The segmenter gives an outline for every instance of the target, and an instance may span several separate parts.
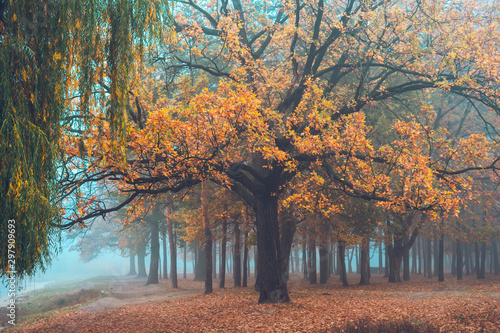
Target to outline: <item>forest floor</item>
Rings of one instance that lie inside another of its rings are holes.
[[[6,330],[20,332],[228,332],[500,332],[500,277],[488,274],[486,280],[476,280],[474,276],[465,276],[463,281],[457,281],[449,274],[444,282],[412,275],[409,282],[390,284],[380,274],[373,274],[370,286],[358,286],[359,275],[349,275],[350,287],[343,287],[336,276],[332,276],[326,285],[311,285],[303,279],[301,274],[292,274],[289,285],[291,304],[257,304],[258,295],[253,288],[254,279],[249,279],[249,288],[232,288],[233,282],[228,273],[225,289],[218,289],[218,280],[214,280],[214,294],[203,295],[204,282],[193,282],[191,275],[185,280],[179,275],[179,289],[171,289],[170,280],[161,280],[159,285],[144,286],[146,280],[133,277],[101,277],[71,286],[65,286],[33,296],[18,302],[17,325]],[[40,309],[29,312],[29,308]]]

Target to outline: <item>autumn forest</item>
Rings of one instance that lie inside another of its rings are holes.
[[[500,332],[500,24],[500,2],[489,0],[0,0],[0,273],[9,296],[1,306],[0,330],[35,332]],[[49,271],[65,251],[77,252],[82,262],[93,262],[108,252],[126,258],[126,272],[39,290],[39,294],[21,293],[23,283]]]

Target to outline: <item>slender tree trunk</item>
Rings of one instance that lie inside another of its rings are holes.
[[[388,244],[386,244],[385,249],[385,257],[384,274],[384,278],[388,278],[389,276],[389,253],[390,245]]]
[[[219,287],[221,288],[225,288],[225,276],[226,268],[225,270],[226,260],[226,254],[227,232],[227,222],[224,218],[222,224],[222,237],[220,251],[221,253],[219,277]]]
[[[427,269],[428,277],[429,279],[433,277],[432,270],[432,242],[429,236],[427,239],[427,260],[428,264]]]
[[[149,266],[149,273],[148,280],[145,285],[158,284],[158,262],[160,254],[160,241],[158,235],[159,231],[159,227],[158,220],[154,219],[149,221],[149,226],[151,234],[151,260]]]
[[[485,279],[485,272],[486,254],[486,242],[482,242],[481,245],[481,253],[480,264],[478,270],[477,279]]]
[[[500,275],[500,266],[498,248],[496,240],[492,241],[492,251],[493,255],[494,273],[496,275]]]
[[[328,244],[328,279],[334,271],[334,265],[333,250],[333,246],[330,244]]]
[[[412,248],[411,251],[412,256],[411,273],[415,275],[417,274],[417,249],[418,247],[416,243]]]
[[[299,255],[298,246],[299,245],[295,246],[294,251],[295,267],[295,269],[297,273],[300,272],[300,260]]]
[[[360,275],[361,275],[359,284],[362,285],[367,285],[370,283],[369,278],[369,241],[370,241],[368,237],[363,237],[362,242],[360,250]]]
[[[243,260],[243,264],[242,283],[242,287],[247,287],[248,266],[248,248],[247,244],[248,238],[248,232],[245,231],[244,236],[244,242],[243,247],[244,245]]]
[[[329,256],[326,242],[322,241],[320,244],[319,252],[320,260],[320,284],[324,284],[327,282],[328,278],[328,271],[329,269],[328,264],[328,260]]]
[[[240,243],[241,234],[239,225],[239,221],[235,221],[233,227],[233,234],[234,238],[233,243],[233,256],[234,254],[233,260],[234,266],[233,271],[233,275],[234,287],[241,287],[241,241]]]
[[[433,250],[434,268],[434,275],[438,275],[439,273],[439,237],[436,233],[434,236],[433,246]]]
[[[470,251],[469,245],[468,243],[464,243],[463,246],[465,256],[464,261],[465,259],[465,273],[467,276],[471,274],[470,254],[469,249]]]
[[[213,292],[212,273],[212,253],[213,249],[211,228],[209,220],[208,209],[208,198],[207,181],[203,181],[202,185],[201,204],[202,208],[203,222],[205,238],[205,294],[209,294]]]
[[[168,279],[168,269],[167,250],[167,239],[165,225],[163,225],[162,230],[162,241],[163,261],[163,279]]]
[[[129,257],[130,269],[128,275],[134,275],[138,274],[136,272],[135,258],[135,254],[130,254]]]
[[[480,254],[479,245],[476,241],[474,244],[475,260],[474,270],[476,274],[476,278],[478,279],[482,279],[480,271]]]
[[[167,233],[169,242],[170,252],[170,272],[171,278],[172,288],[176,289],[178,288],[177,275],[177,252],[176,245],[173,232],[173,226],[171,218],[170,219],[171,213],[171,208],[169,204],[165,209],[165,213],[167,221]]]
[[[309,280],[310,284],[317,284],[317,278],[316,257],[316,241],[314,237],[311,237],[309,244]]]
[[[443,282],[444,280],[444,234],[441,234],[439,238],[439,254],[438,273],[438,280],[439,282]]]
[[[183,273],[183,279],[187,279],[187,242],[184,242],[183,257],[184,262]]]
[[[348,254],[348,273],[353,273],[352,266],[352,262],[354,255],[354,249],[349,249],[347,250]]]
[[[384,270],[383,265],[383,259],[384,261],[383,252],[383,248],[382,243],[383,245],[382,239],[380,239],[379,246],[378,245],[379,257],[379,262],[378,273],[381,274],[382,274],[383,270]]]
[[[410,279],[410,262],[409,264],[410,259],[409,250],[407,250],[403,255],[403,281],[409,281]],[[406,244],[409,240],[409,239],[407,235],[404,237],[405,241],[404,243]]]
[[[457,280],[462,280],[463,278],[463,263],[462,250],[462,246],[461,241],[457,239],[456,244],[456,261],[457,259],[456,266],[456,272]]]
[[[138,250],[137,254],[138,258],[138,274],[137,276],[138,278],[143,277],[147,277],[145,263],[145,259],[146,245],[144,244],[140,244]]]
[[[212,262],[213,262],[212,269],[213,275],[213,279],[217,279],[217,242],[215,241],[213,241]]]
[[[343,286],[348,286],[347,276],[345,258],[345,242],[343,241],[339,241],[338,244],[338,254],[339,264],[340,278],[343,284]]]
[[[307,240],[306,242],[306,237],[305,235],[303,236],[302,251],[303,275],[303,279],[306,280],[308,279],[308,273],[307,254],[306,248]]]
[[[422,273],[422,267],[423,259],[422,261],[423,256],[422,247],[422,241],[421,237],[418,237],[417,242],[417,246],[418,264],[418,275],[421,275]]]

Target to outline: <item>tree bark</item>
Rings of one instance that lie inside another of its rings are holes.
[[[457,239],[456,244],[456,272],[457,280],[462,280],[463,278],[463,265],[462,246],[461,241]]]
[[[259,303],[270,303],[289,302],[290,300],[284,281],[280,273],[282,268],[282,258],[280,242],[278,215],[278,197],[274,194],[268,193],[255,196],[254,211],[256,219],[257,235],[258,259],[258,273]]]
[[[493,262],[494,266],[494,274],[496,275],[500,275],[500,266],[498,250],[497,242],[495,240],[493,241],[492,242]]]
[[[227,232],[227,222],[224,218],[222,224],[222,236],[221,245],[220,249],[221,253],[219,277],[219,287],[221,288],[225,288],[225,276],[226,268],[225,270],[226,260],[226,254]]]
[[[307,243],[305,234],[303,237],[302,250],[302,255],[303,279],[306,280],[307,280],[308,276],[308,272],[307,255],[306,245]]]
[[[348,286],[347,276],[345,258],[345,242],[343,241],[339,241],[338,244],[338,258],[339,262],[340,280],[342,281],[343,285],[344,286]]]
[[[329,259],[328,261],[329,255],[327,245],[325,241],[321,241],[319,250],[320,260],[320,284],[324,284],[327,282],[328,278],[328,273],[329,267],[328,268]]]
[[[369,243],[370,239],[367,237],[363,237],[361,246],[360,251],[360,273],[361,275],[359,284],[362,285],[367,285],[370,283],[369,272]]]
[[[130,254],[129,257],[130,269],[128,275],[136,275],[135,258],[135,254]]]
[[[162,230],[162,239],[163,259],[163,279],[168,279],[168,269],[167,250],[167,239],[165,225],[163,225]]]
[[[139,245],[137,253],[138,259],[138,273],[137,277],[139,278],[143,277],[147,277],[145,264],[146,248],[146,243],[145,245],[144,243]]]
[[[212,264],[213,279],[217,279],[217,242],[215,241],[213,241],[212,260],[213,266]]]
[[[244,245],[243,260],[243,264],[242,283],[242,287],[247,287],[247,283],[248,271],[247,272],[248,266],[248,248],[247,244],[248,238],[248,232],[245,231],[244,236],[244,242],[243,247]]]
[[[171,278],[172,288],[176,289],[178,288],[177,275],[177,251],[173,233],[173,226],[171,218],[170,219],[171,213],[171,208],[169,204],[165,209],[165,213],[167,222],[167,233],[169,242],[170,252],[170,272]]]
[[[409,259],[410,259],[409,252],[409,248],[403,255],[403,281],[409,281],[410,279],[410,266]],[[405,243],[409,242],[408,241],[408,237],[407,234],[404,238]]]
[[[427,269],[428,277],[429,279],[433,277],[432,270],[432,242],[429,236],[427,239]]]
[[[233,264],[234,262],[233,275],[234,287],[241,287],[241,241],[240,243],[241,234],[239,226],[239,222],[235,220],[233,226],[233,237],[234,235],[233,243]]]
[[[478,269],[477,279],[485,279],[486,255],[486,242],[482,242],[481,247],[481,252],[480,265],[477,266],[479,266]]]
[[[213,248],[212,241],[212,235],[208,212],[208,199],[207,180],[202,183],[202,189],[201,202],[202,210],[205,241],[205,294],[209,294],[213,292],[212,273],[212,252]]]
[[[434,268],[434,275],[439,274],[439,237],[436,233],[434,236],[433,249]]]
[[[187,279],[187,242],[184,242],[183,257],[184,264],[183,267],[183,279]]]
[[[312,284],[317,284],[317,277],[316,256],[316,240],[313,235],[310,239],[309,244],[309,274],[309,283]]]
[[[439,238],[439,254],[438,273],[438,280],[439,282],[443,282],[444,280],[444,234],[441,234]]]
[[[150,231],[151,235],[151,246],[150,267],[148,279],[146,285],[155,284],[159,283],[158,277],[159,269],[158,265],[159,259],[159,221],[153,218],[149,222]]]

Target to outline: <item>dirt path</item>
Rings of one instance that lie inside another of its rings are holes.
[[[198,284],[187,289],[172,289],[169,280],[160,280],[160,283],[155,285],[146,285],[146,278],[139,278],[127,276],[114,276],[109,284],[108,288],[104,288],[102,291],[104,297],[102,297],[79,308],[80,311],[97,312],[114,309],[129,305],[135,305],[153,303],[185,297],[199,295],[202,291]],[[85,288],[93,288],[92,284],[83,286]]]

